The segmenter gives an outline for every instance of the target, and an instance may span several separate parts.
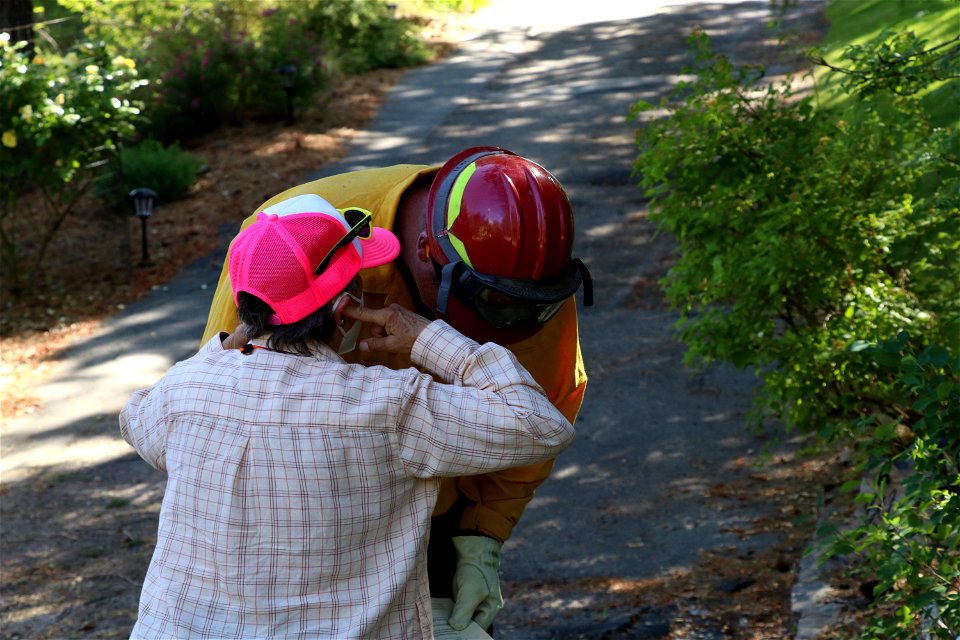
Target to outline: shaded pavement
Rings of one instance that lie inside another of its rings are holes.
[[[507,147],[546,166],[566,185],[577,217],[576,251],[593,273],[596,307],[581,310],[581,342],[590,382],[578,423],[578,441],[561,457],[504,549],[503,572],[508,607],[497,621],[497,638],[670,638],[669,610],[617,601],[615,592],[596,593],[597,580],[635,582],[689,569],[703,550],[735,547],[740,554],[757,553],[777,542],[772,535],[737,536],[769,508],[761,502],[728,504],[710,497],[707,488],[743,472],[743,460],[758,457],[766,442],[743,427],[754,382],[752,376],[717,366],[693,376],[682,364],[682,347],[673,336],[674,315],[666,306],[656,284],[671,264],[673,245],[668,237],[655,235],[642,194],[631,175],[636,124],[625,120],[630,105],[639,99],[655,103],[676,83],[687,54],[683,40],[698,25],[737,63],[762,62],[775,72],[790,67],[773,49],[769,2],[647,2],[520,3],[527,13],[498,0],[477,17],[478,36],[441,63],[406,73],[372,125],[354,140],[343,163],[320,169],[314,177],[399,162],[439,163],[463,147],[482,144]],[[57,637],[51,630],[70,629],[85,637],[122,636],[132,623],[139,584],[146,566],[164,482],[118,438],[116,414],[133,389],[152,383],[173,363],[195,351],[223,259],[223,252],[191,264],[179,278],[108,320],[96,334],[62,353],[59,376],[43,388],[43,411],[4,425],[0,449],[3,570],[34,578],[47,570],[58,587],[35,598],[60,597],[70,605],[31,609],[22,593],[11,606],[12,585],[4,586],[3,637]],[[822,0],[801,0],[787,15],[787,26],[809,31],[821,29]],[[90,541],[90,554],[56,555],[57,540]],[[36,521],[30,505],[63,505],[56,520]],[[117,569],[116,553],[142,563],[137,571]],[[69,581],[76,574],[97,590]],[[784,443],[774,454],[790,455],[793,449]],[[222,229],[226,241],[235,229]]]

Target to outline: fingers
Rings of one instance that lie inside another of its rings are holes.
[[[412,342],[408,346],[407,342],[396,337],[390,335],[381,337],[373,337],[362,340],[358,345],[359,350],[362,352],[381,351],[391,353],[408,353],[412,347]]]
[[[418,336],[429,324],[428,320],[393,303],[388,307],[381,309],[371,309],[352,306],[344,308],[341,314],[346,317],[370,324],[374,327],[373,336],[360,342],[359,346],[360,352],[381,351],[403,354],[409,354]]]
[[[475,608],[467,604],[462,604],[458,600],[454,606],[452,613],[447,623],[454,629],[458,631],[463,631],[469,624],[472,620],[472,614]]]
[[[493,598],[489,598],[480,604],[473,619],[481,628],[485,630],[489,628],[502,608],[502,604],[498,604]]]
[[[464,567],[459,570],[464,573],[471,572],[470,576],[463,575],[455,586],[455,604],[448,622],[456,630],[464,630],[473,618],[475,613],[487,596],[487,589],[479,588],[481,584],[486,587],[481,574],[475,567]]]
[[[367,323],[383,326],[387,323],[390,317],[390,308],[378,309],[363,307],[355,304],[346,306],[342,309],[341,314],[345,317]]]

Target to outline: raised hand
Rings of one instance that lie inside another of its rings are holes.
[[[372,337],[362,340],[357,347],[363,352],[378,351],[409,355],[418,336],[431,322],[415,313],[394,304],[382,309],[373,309],[351,305],[343,309],[342,315],[371,325],[373,329]]]

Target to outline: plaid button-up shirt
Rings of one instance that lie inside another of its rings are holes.
[[[134,638],[433,638],[426,561],[427,532],[441,477],[467,475],[514,467],[554,457],[573,440],[573,428],[543,395],[538,385],[507,350],[492,344],[479,346],[436,320],[419,336],[411,360],[452,384],[442,384],[414,369],[401,371],[347,364],[323,344],[314,358],[257,349],[250,355],[224,349],[216,336],[196,355],[174,366],[155,386],[135,393],[120,415],[121,434],[149,464],[169,475],[160,515],[157,544],[142,591]]]

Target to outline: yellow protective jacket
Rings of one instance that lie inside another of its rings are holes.
[[[461,498],[466,506],[459,527],[464,530],[476,531],[502,541],[507,539],[537,487],[548,477],[553,463],[549,462],[478,476],[444,479],[434,515],[445,513]],[[576,302],[572,296],[556,315],[531,338],[508,347],[543,388],[551,401],[572,424],[580,409],[587,380],[579,346]],[[262,205],[257,212],[277,202],[299,195],[315,193],[337,207],[358,206],[373,212],[373,225],[392,229],[401,196],[418,178],[436,172],[438,167],[415,165],[397,165],[391,167],[353,172],[316,180],[282,192]],[[400,273],[392,264],[362,271],[365,300],[380,300],[383,306],[395,303],[415,311],[413,297]],[[201,344],[220,331],[232,332],[237,324],[236,309],[225,260]],[[406,357],[382,353],[362,353],[358,351],[346,357],[365,364],[382,364],[395,369],[407,368],[412,365]],[[257,216],[255,212],[243,222],[242,228],[253,222]]]

